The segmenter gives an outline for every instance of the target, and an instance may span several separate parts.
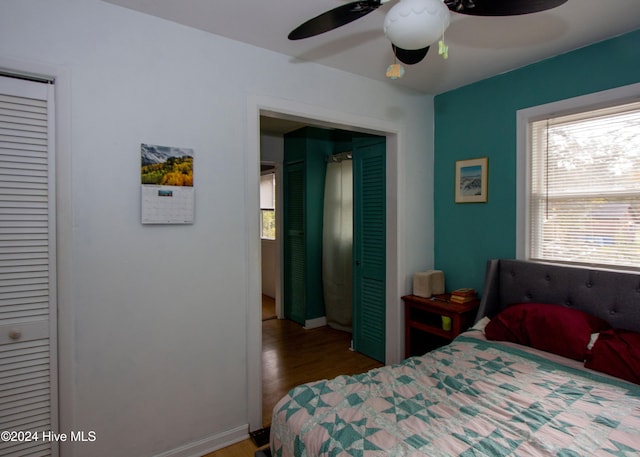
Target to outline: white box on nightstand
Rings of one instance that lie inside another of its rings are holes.
[[[415,273],[413,279],[413,295],[428,298],[438,294],[443,294],[445,291],[445,286],[444,273],[439,270],[429,270],[427,271]]]

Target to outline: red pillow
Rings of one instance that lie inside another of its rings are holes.
[[[490,340],[499,340],[513,342],[556,354],[579,361],[584,361],[591,334],[610,328],[605,321],[580,310],[552,304],[527,303],[510,306],[502,311],[491,320],[485,329],[486,337]]]
[[[625,330],[615,329],[610,329],[600,333],[592,349],[588,352],[585,367],[609,374],[622,379],[638,384],[640,384],[640,333]]]

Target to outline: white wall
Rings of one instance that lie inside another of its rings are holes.
[[[260,138],[260,157],[262,161],[274,163],[282,163],[284,159],[284,136],[267,132],[265,133],[261,133]]]
[[[262,259],[261,266],[262,290],[262,294],[275,298],[276,296],[276,284],[279,279],[277,267],[278,244],[276,240],[263,240],[261,242],[261,251]]]
[[[248,355],[257,341],[248,335],[247,315],[252,306],[252,269],[247,256],[257,208],[247,206],[258,199],[247,193],[247,165],[252,134],[247,117],[248,98],[263,96],[400,125],[398,189],[400,239],[404,292],[410,291],[410,274],[433,263],[432,195],[433,131],[432,97],[398,91],[392,83],[380,83],[312,64],[291,63],[290,58],[94,0],[1,0],[0,5],[0,66],[21,69],[46,68],[60,76],[57,92],[61,118],[57,127],[59,154],[59,284],[61,425],[62,431],[95,430],[98,440],[89,444],[64,444],[62,456],[117,456],[193,455],[246,433],[248,418]],[[143,226],[140,222],[139,149],[142,142],[195,149],[196,224],[184,226]]]

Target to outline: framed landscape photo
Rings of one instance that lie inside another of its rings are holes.
[[[482,203],[487,202],[487,197],[488,181],[487,177],[488,169],[488,157],[456,161],[455,174],[455,203]]]

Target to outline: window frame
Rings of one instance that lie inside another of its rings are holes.
[[[530,212],[531,176],[529,170],[531,132],[530,123],[548,118],[567,115],[639,101],[640,97],[640,82],[603,91],[518,110],[516,114],[517,120],[516,195],[516,258],[523,260],[531,260],[528,253],[531,240],[528,229],[530,221]],[[610,265],[602,268],[614,270],[629,271],[631,267]],[[569,264],[569,262],[543,260],[549,263]]]

